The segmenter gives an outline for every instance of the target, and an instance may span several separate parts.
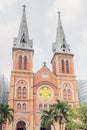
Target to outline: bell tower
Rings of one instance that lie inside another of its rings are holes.
[[[76,103],[78,103],[78,90],[76,81],[76,77],[74,71],[74,64],[73,59],[74,55],[72,53],[69,45],[67,44],[63,28],[60,16],[60,12],[58,12],[58,23],[57,28],[56,41],[57,42],[53,43],[52,51],[53,49],[53,57],[51,62],[52,64],[52,70],[56,77],[57,77],[57,81],[59,92],[59,100],[62,100],[67,101],[72,105]]]
[[[20,26],[17,38],[14,38],[14,42],[12,50],[13,66],[11,73],[10,87],[9,98],[9,104],[14,110],[14,120],[12,124],[8,126],[9,128],[9,130],[29,130],[29,129],[33,130],[33,55],[34,51],[33,48],[33,44],[32,40],[29,39],[29,35],[28,30],[26,17],[25,8],[26,7],[24,4],[23,8],[23,12]]]

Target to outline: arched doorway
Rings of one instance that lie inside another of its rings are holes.
[[[19,121],[16,126],[16,130],[26,130],[26,123],[23,121]]]

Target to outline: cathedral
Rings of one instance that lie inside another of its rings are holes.
[[[52,46],[53,55],[51,60],[52,70],[50,70],[47,66],[45,61],[44,64],[35,74],[33,71],[33,59],[34,55],[33,42],[30,38],[29,36],[26,17],[25,6],[23,8],[23,12],[21,21],[17,38],[14,38],[14,41],[12,49],[12,53],[13,65],[11,73],[10,84],[9,97],[8,102],[10,106],[10,107],[14,109],[14,118],[13,122],[9,125],[7,127],[8,130],[46,130],[46,128],[41,128],[41,119],[40,121],[41,114],[41,110],[45,109],[49,110],[51,104],[56,103],[57,98],[58,99],[63,101],[67,101],[72,107],[74,104],[78,104],[79,100],[78,99],[78,90],[75,73],[74,70],[74,64],[73,60],[74,54],[72,54],[70,46],[67,44],[62,24],[61,20],[60,13],[58,13],[58,23],[57,28],[56,39]],[[57,130],[58,130],[58,126],[55,126]],[[51,127],[50,130],[54,130]]]

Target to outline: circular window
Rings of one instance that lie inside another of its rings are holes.
[[[47,73],[43,73],[42,76],[44,78],[48,78],[48,74]]]
[[[41,99],[45,100],[49,100],[51,98],[52,92],[50,88],[46,86],[42,87],[39,89],[39,95]]]

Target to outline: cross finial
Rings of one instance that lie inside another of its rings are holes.
[[[58,11],[58,15],[60,19],[60,13],[62,12]]]
[[[44,66],[46,66],[46,61],[43,62]]]
[[[25,12],[26,5],[21,6],[23,7],[23,11]]]
[[[59,10],[58,12],[59,16],[61,12]]]

